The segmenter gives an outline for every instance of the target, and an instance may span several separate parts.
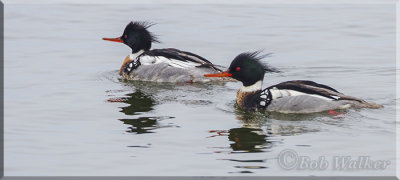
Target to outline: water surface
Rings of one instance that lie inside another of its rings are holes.
[[[150,175],[255,175],[259,176],[286,175],[394,175],[395,168],[395,10],[392,4],[252,4],[235,5],[223,4],[121,4],[117,5],[73,4],[43,4],[37,5],[5,4],[5,176],[36,175],[74,176],[87,175],[143,176]],[[154,48],[172,47],[200,54],[216,64],[227,66],[236,55],[242,52],[264,49],[265,53],[274,53],[264,61],[279,69],[282,73],[266,74],[264,87],[287,80],[306,79],[329,85],[342,92],[384,105],[384,109],[350,109],[333,116],[327,112],[309,115],[297,115],[246,113],[235,108],[236,91],[242,85],[237,82],[214,84],[184,84],[129,82],[119,79],[118,70],[125,56],[130,52],[129,48],[121,44],[102,41],[102,37],[120,36],[126,24],[132,20],[145,20],[158,23],[149,30],[158,35],[162,43],[153,45]],[[368,156],[375,160],[389,160],[393,163],[386,170],[356,170],[352,171],[318,170],[284,170],[277,164],[277,156],[283,149],[294,149],[298,154],[312,158],[340,156]]]

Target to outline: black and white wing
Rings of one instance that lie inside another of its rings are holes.
[[[167,48],[165,49],[154,49],[143,53],[137,57],[143,65],[150,65],[160,63],[166,63],[173,67],[184,68],[189,68],[193,67],[200,68],[211,68],[222,72],[222,71],[209,61],[206,59],[198,55],[188,52],[172,48]]]
[[[273,99],[289,96],[293,96],[306,95],[321,98],[327,100],[351,100],[353,101],[364,102],[364,100],[350,96],[345,95],[341,93],[335,89],[326,85],[316,83],[312,81],[300,80],[297,80],[293,81],[288,81],[280,83],[276,85],[274,85],[268,88],[270,91],[272,95]]]

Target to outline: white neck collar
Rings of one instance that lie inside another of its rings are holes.
[[[245,92],[252,92],[256,91],[261,90],[262,86],[262,80],[260,80],[258,81],[252,85],[248,86],[242,86],[240,89],[240,91]]]
[[[138,56],[144,52],[144,50],[141,50],[136,53],[132,54],[129,55],[129,59],[131,60],[135,60]]]

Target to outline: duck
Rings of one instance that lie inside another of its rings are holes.
[[[132,53],[125,58],[119,71],[120,76],[124,79],[129,80],[151,81],[158,82],[199,82],[222,81],[233,81],[232,78],[219,77],[218,79],[205,77],[204,74],[215,73],[220,73],[223,71],[208,60],[194,53],[183,51],[173,48],[155,49],[151,49],[152,43],[160,43],[157,37],[147,29],[155,24],[139,21],[131,22],[127,24],[122,35],[116,38],[103,38],[103,40],[122,43],[131,48]]]
[[[237,92],[236,103],[241,110],[248,111],[262,111],[284,113],[315,113],[340,109],[346,109],[351,107],[358,108],[382,108],[383,106],[378,104],[366,101],[362,99],[346,95],[329,86],[308,80],[293,80],[284,82],[262,89],[262,86],[265,72],[277,71],[276,70],[259,61],[265,57],[259,55],[260,51],[255,52],[247,52],[237,55],[233,60],[227,70],[221,73],[211,74],[206,74],[205,77],[231,77],[243,83],[243,85]]]

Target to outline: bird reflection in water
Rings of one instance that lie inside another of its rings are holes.
[[[153,106],[156,104],[152,97],[145,94],[140,91],[136,90],[136,91],[132,93],[126,94],[127,97],[120,98],[122,99],[124,103],[128,104],[129,105],[125,107],[121,107],[121,112],[127,115],[136,115],[142,112],[148,112],[152,110],[153,110]]]
[[[151,96],[147,95],[139,90],[136,90],[135,92],[127,94],[123,97],[118,98],[114,98],[107,100],[110,102],[121,102],[129,105],[121,108],[120,106],[120,111],[126,115],[131,116],[135,116],[151,111],[156,104],[155,100]],[[153,130],[163,127],[169,127],[176,126],[169,124],[163,125],[158,122],[160,121],[173,118],[175,117],[163,116],[157,117],[144,117],[130,118],[118,119],[125,124],[130,125],[130,126],[126,132],[131,133],[141,134],[146,133],[153,133]]]
[[[131,133],[141,134],[146,133],[153,133],[153,130],[161,128],[170,127],[179,127],[170,123],[166,125],[160,124],[160,121],[167,119],[171,119],[175,117],[164,116],[162,117],[141,117],[134,119],[118,119],[121,121],[125,124],[131,125],[126,132]]]
[[[264,133],[263,130],[255,128],[234,128],[229,130],[229,132],[228,139],[234,143],[229,144],[231,148],[232,148],[233,152],[263,152],[263,149],[268,148],[267,144],[271,143],[267,141],[267,137]]]
[[[230,149],[232,150],[227,153],[245,153],[249,152],[253,153],[258,152],[263,152],[267,149],[272,147],[272,142],[276,142],[273,140],[269,140],[268,134],[266,131],[266,127],[264,126],[266,119],[265,117],[260,117],[254,114],[248,113],[239,113],[235,111],[238,120],[240,120],[243,126],[229,129],[230,130],[212,130],[208,132],[212,133],[216,133],[209,137],[224,136],[228,136],[228,140],[230,141]],[[221,153],[221,151],[214,151],[217,153]]]
[[[268,154],[274,146],[283,143],[280,137],[284,136],[301,134],[309,132],[318,131],[318,130],[308,128],[302,123],[295,120],[311,120],[317,116],[313,115],[297,117],[290,117],[286,119],[282,119],[281,115],[269,114],[258,112],[245,112],[239,109],[235,109],[236,118],[242,125],[239,127],[232,128],[228,130],[214,130],[209,132],[215,134],[210,137],[223,136],[227,137],[230,142],[229,147],[215,147],[221,149],[231,149],[228,151],[214,151],[214,153],[223,153],[232,154],[229,158],[219,159],[238,163],[239,164],[233,167],[241,170],[228,173],[254,173],[258,170],[268,168],[265,163],[276,157],[272,154]],[[258,153],[253,156],[246,156],[247,158],[243,159],[244,156],[238,156],[233,154],[239,154],[240,153]],[[308,148],[310,146],[301,145]],[[247,157],[252,157],[251,159]]]
[[[272,148],[274,143],[277,142],[274,138],[270,136],[265,125],[266,119],[264,116],[258,116],[257,114],[238,112],[235,111],[237,119],[242,123],[242,126],[238,128],[232,128],[227,131],[213,131],[217,133],[217,136],[227,136],[230,143],[230,147],[231,151],[226,152],[229,154],[232,154],[231,158],[220,160],[225,160],[233,162],[236,162],[234,167],[241,170],[230,172],[228,173],[254,173],[258,170],[268,168],[265,163],[267,160],[266,155],[262,155]],[[246,158],[244,160],[242,156],[236,156],[240,153],[262,153],[262,154],[254,156],[250,159]],[[221,153],[221,151],[217,151],[214,153]]]

